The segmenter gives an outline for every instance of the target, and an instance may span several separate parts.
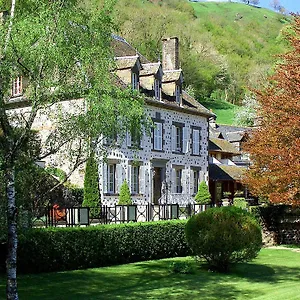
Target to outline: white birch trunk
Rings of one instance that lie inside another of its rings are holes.
[[[12,300],[18,300],[17,283],[17,245],[18,241],[17,236],[17,211],[15,197],[15,178],[14,169],[15,168],[11,167],[6,169],[7,186],[6,190],[8,205],[7,219],[8,221],[8,247],[6,263],[7,278],[7,282],[6,291],[7,299]]]

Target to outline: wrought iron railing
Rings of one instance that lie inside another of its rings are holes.
[[[51,206],[40,208],[26,214],[30,220],[27,224],[32,227],[58,227],[87,226],[101,224],[113,224],[133,222],[143,222],[178,219],[186,219],[199,212],[210,208],[210,205],[206,205],[190,204],[183,206],[176,204],[165,204],[159,205],[149,204],[147,205],[133,205],[123,206],[123,205],[91,207],[65,207]]]

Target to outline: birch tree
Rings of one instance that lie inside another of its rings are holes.
[[[141,98],[127,90],[117,88],[109,71],[113,68],[113,56],[110,50],[110,42],[113,25],[110,16],[112,4],[108,1],[100,5],[91,1],[90,10],[82,6],[78,0],[10,0],[9,13],[2,21],[0,37],[0,138],[2,146],[0,150],[0,163],[6,179],[7,221],[8,225],[7,286],[7,299],[18,299],[17,286],[17,209],[15,199],[15,166],[24,148],[30,148],[29,138],[37,118],[44,114],[55,114],[55,125],[45,141],[44,150],[35,160],[39,160],[56,153],[62,149],[70,149],[69,157],[73,159],[71,171],[87,159],[87,154],[91,148],[96,148],[100,136],[108,136],[111,131],[122,134],[133,120],[144,118],[143,102]],[[23,96],[12,101],[11,96],[12,80],[18,77],[23,79]],[[60,109],[60,105],[68,99],[84,99],[75,114],[70,111]],[[27,106],[23,110],[15,108],[19,106]]]

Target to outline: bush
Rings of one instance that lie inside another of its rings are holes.
[[[242,209],[246,209],[248,208],[248,204],[244,197],[235,197],[233,200],[233,205]]]
[[[99,189],[99,185],[98,170],[96,162],[93,153],[88,160],[86,166],[84,182],[84,198],[82,204],[82,206],[91,208],[90,212],[92,216],[99,214],[100,210],[99,205],[101,205]]]
[[[211,195],[209,191],[208,187],[205,182],[206,181],[201,181],[198,188],[198,191],[195,197],[195,200],[197,204],[210,204],[211,200]]]
[[[30,273],[58,271],[99,267],[147,260],[190,255],[190,250],[185,241],[184,230],[187,221],[174,220],[170,221],[151,222],[109,225],[69,228],[36,228],[30,229],[19,236],[18,257],[18,271],[25,273]]]
[[[126,180],[123,182],[120,189],[119,200],[118,204],[121,205],[132,205],[132,200],[128,184]]]
[[[223,272],[228,271],[231,264],[248,261],[256,257],[262,245],[262,237],[261,230],[254,217],[247,212],[239,208],[231,206],[227,207],[213,208],[198,214],[189,219],[186,225],[185,232],[188,245],[190,246],[194,255],[205,259],[210,268]]]

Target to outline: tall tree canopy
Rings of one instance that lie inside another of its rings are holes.
[[[257,91],[257,99],[260,105],[260,113],[261,122],[259,128],[252,133],[246,149],[251,154],[252,165],[248,173],[246,181],[254,193],[261,196],[269,197],[270,201],[274,203],[287,203],[300,204],[300,100],[300,15],[294,17],[294,23],[286,33],[288,39],[292,47],[291,51],[281,56],[273,76],[269,78],[269,83],[265,90],[261,91]]]
[[[53,120],[48,138],[44,139],[43,153],[30,158],[34,160],[40,160],[63,149],[64,152],[69,151],[75,167],[86,160],[90,145],[96,148],[100,135],[109,136],[111,132],[124,132],[132,120],[142,119],[144,115],[142,99],[129,91],[117,88],[109,71],[113,69],[113,55],[110,49],[111,33],[114,27],[110,17],[112,5],[109,1],[91,1],[88,8],[78,0],[6,0],[0,2],[1,8],[9,8],[9,13],[1,18],[0,41],[0,167],[5,177],[8,218],[7,299],[17,299],[16,271],[17,247],[17,234],[16,223],[17,213],[15,199],[15,167],[17,162],[30,148],[30,137],[37,119],[41,117]],[[24,96],[19,103],[27,104],[26,108],[15,108],[18,101],[10,101],[12,80],[17,77],[22,78]],[[66,100],[84,98],[86,101],[72,102],[74,106],[66,106]]]

